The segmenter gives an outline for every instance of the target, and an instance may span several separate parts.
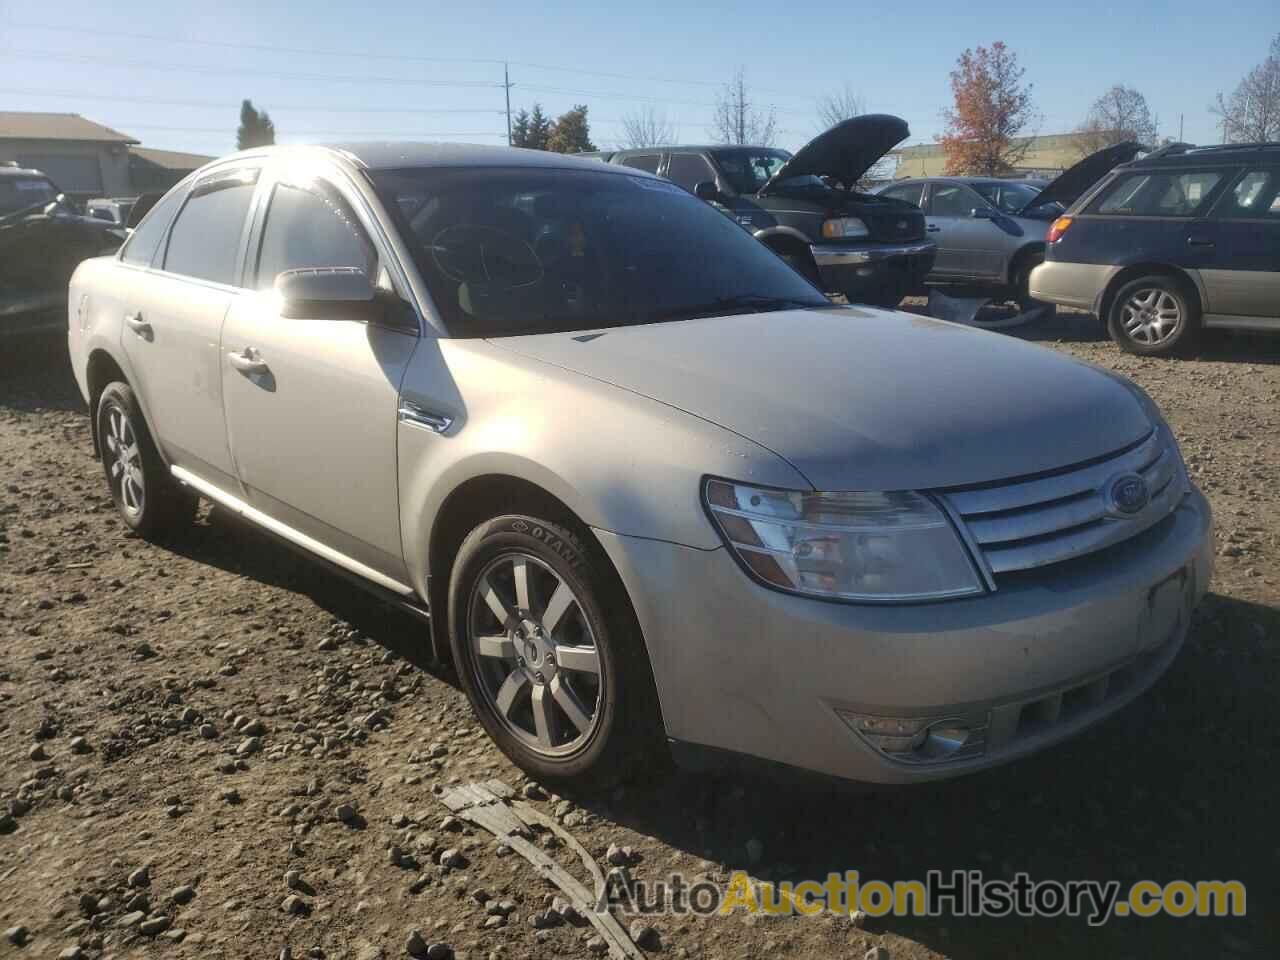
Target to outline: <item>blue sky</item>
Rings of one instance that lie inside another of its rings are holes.
[[[1177,136],[1181,113],[1188,141],[1207,143],[1219,138],[1207,104],[1263,59],[1280,23],[1276,0],[1235,0],[1226,8],[1188,0],[1056,4],[928,3],[708,3],[515,0],[312,2],[222,0],[218,4],[149,0],[112,4],[68,0],[46,5],[0,1],[0,109],[77,112],[133,135],[149,146],[217,154],[233,149],[239,101],[246,96],[271,113],[281,141],[393,138],[500,142],[505,130],[501,60],[511,61],[512,109],[539,100],[552,116],[579,102],[589,105],[593,136],[599,146],[616,146],[625,114],[651,105],[674,122],[683,141],[705,141],[718,85],[743,66],[756,102],[776,107],[780,144],[794,149],[819,130],[814,101],[847,83],[873,111],[897,113],[910,123],[913,142],[929,141],[942,128],[940,114],[950,101],[948,74],[963,48],[1002,39],[1017,52],[1032,84],[1041,134],[1065,131],[1080,123],[1093,99],[1115,82],[1137,87],[1146,95],[1165,135]],[[156,39],[132,40],[117,33],[145,34]]]

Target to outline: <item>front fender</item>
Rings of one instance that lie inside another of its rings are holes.
[[[711,473],[771,486],[810,490],[803,477],[777,454],[726,429],[652,399],[476,340],[423,340],[406,375],[402,393],[419,397],[428,390],[459,405],[454,425],[441,434],[402,421],[398,435],[398,462],[404,556],[415,588],[425,594],[432,532],[450,495],[469,480],[495,474],[535,484],[560,500],[587,526],[620,534],[667,541],[706,550],[721,545],[702,508],[700,489],[703,476]]]

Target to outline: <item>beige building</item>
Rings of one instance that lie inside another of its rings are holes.
[[[0,112],[0,160],[16,160],[20,166],[38,169],[46,174],[68,195],[80,201],[97,197],[132,195],[129,166],[129,146],[139,143],[134,138],[71,113]]]
[[[1030,142],[1028,151],[1015,168],[1015,176],[1054,177],[1092,151],[1080,134],[1067,133],[1021,138],[1014,141],[1021,143]],[[946,159],[942,146],[937,143],[903,147],[893,152],[899,161],[894,175],[896,179],[945,175]]]

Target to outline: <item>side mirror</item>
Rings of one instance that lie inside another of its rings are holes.
[[[972,208],[970,216],[975,219],[986,219],[991,220],[997,218],[997,213],[992,209],[985,206],[980,208]]]
[[[280,316],[287,318],[349,319],[360,320],[373,319],[381,306],[374,287],[364,270],[356,267],[335,267],[331,268],[303,268],[284,271],[277,276],[273,287],[280,300]]]
[[[708,202],[716,202],[720,197],[720,193],[714,181],[699,181],[694,188],[694,195],[699,199]]]

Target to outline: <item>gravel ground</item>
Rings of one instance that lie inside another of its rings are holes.
[[[534,929],[553,888],[480,830],[458,828],[434,793],[451,782],[497,777],[523,790],[526,782],[483,736],[449,674],[422,663],[423,629],[214,508],[178,545],[161,549],[125,535],[89,449],[89,425],[59,340],[0,344],[0,813],[0,932],[0,956],[280,957],[395,958],[414,950],[432,957],[591,957],[590,928],[572,923]],[[1148,389],[1167,413],[1217,517],[1218,576],[1182,654],[1158,687],[1113,719],[1058,749],[992,772],[915,790],[864,792],[659,773],[602,797],[534,797],[603,862],[611,843],[633,848],[632,874],[655,879],[674,869],[722,880],[737,867],[768,880],[858,869],[864,879],[917,878],[933,867],[1060,878],[1244,879],[1250,892],[1246,919],[1115,921],[1096,931],[1077,919],[888,919],[858,927],[844,919],[655,918],[657,951],[687,957],[1272,957],[1280,953],[1279,838],[1269,807],[1277,788],[1276,684],[1280,659],[1280,339],[1216,338],[1190,361],[1139,360],[1119,353],[1084,316],[1067,316],[1013,333],[1124,373]]]

